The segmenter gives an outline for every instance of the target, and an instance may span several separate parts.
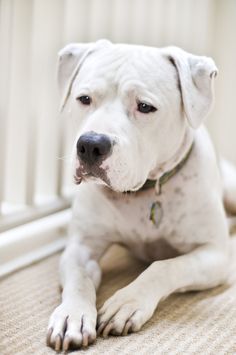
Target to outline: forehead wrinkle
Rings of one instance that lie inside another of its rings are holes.
[[[86,72],[86,82],[78,80],[78,86],[87,89],[95,94],[104,95],[108,92],[129,96],[135,93],[139,96],[153,97],[152,87],[158,87],[154,72],[160,70],[158,63],[160,58],[152,53],[152,55],[147,55],[147,53],[139,50],[127,51],[112,48],[113,50],[101,52],[97,58],[96,62],[93,60],[93,67],[91,72],[91,67],[90,62],[92,59],[87,61],[88,67],[85,65],[82,71]],[[137,66],[133,65],[134,59]],[[145,78],[145,82],[143,81],[143,77]]]
[[[145,94],[143,93],[147,94],[147,90],[146,85],[145,85],[139,81],[134,79],[127,79],[122,81],[121,81],[118,86],[118,95],[119,93],[122,97],[133,96],[142,95],[142,93]]]

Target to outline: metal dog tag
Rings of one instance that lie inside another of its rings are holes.
[[[150,214],[149,218],[156,227],[158,227],[160,225],[163,215],[163,210],[160,202],[158,201],[154,202],[153,202],[150,209]]]

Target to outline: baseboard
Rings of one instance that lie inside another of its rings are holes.
[[[7,274],[11,273],[20,268],[31,264],[63,249],[66,241],[66,229],[71,217],[71,213],[70,208],[66,210],[52,215],[10,230],[0,234],[0,277],[6,276]]]

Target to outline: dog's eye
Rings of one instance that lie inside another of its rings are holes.
[[[138,111],[142,113],[148,114],[148,113],[157,111],[157,109],[153,106],[145,103],[139,102],[137,108],[138,106]]]
[[[76,99],[78,100],[84,105],[90,105],[92,100],[91,99],[89,96],[85,95],[81,96]]]

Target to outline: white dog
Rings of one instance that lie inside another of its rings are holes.
[[[52,314],[49,323],[47,341],[57,351],[86,346],[94,341],[97,333],[105,336],[109,334],[122,335],[139,330],[152,316],[159,302],[173,292],[208,289],[225,281],[228,268],[228,227],[223,201],[230,212],[236,212],[236,173],[228,164],[225,169],[230,172],[228,184],[221,178],[212,144],[204,128],[199,127],[211,108],[213,99],[213,82],[218,70],[211,58],[193,55],[173,46],[161,49],[139,46],[116,44],[103,40],[95,43],[85,44],[70,44],[60,51],[58,76],[63,106],[67,104],[78,123],[78,132],[73,151],[73,162],[75,183],[80,184],[74,206],[68,244],[61,258],[60,271],[63,290],[61,303]],[[121,243],[142,259],[150,262],[150,266],[134,281],[114,294],[96,314],[96,291],[101,281],[101,271],[98,260],[113,243]]]

